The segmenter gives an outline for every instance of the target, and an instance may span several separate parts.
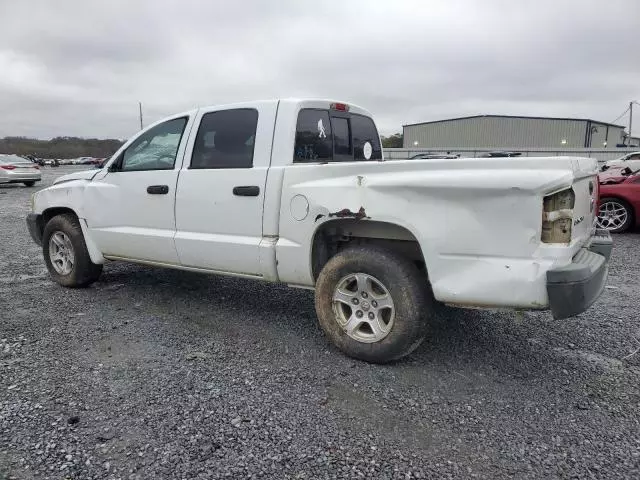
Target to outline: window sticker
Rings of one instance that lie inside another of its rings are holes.
[[[318,138],[326,138],[325,127],[324,127],[322,119],[321,118],[318,122],[318,131],[319,133]]]
[[[363,154],[365,159],[367,160],[371,159],[372,153],[372,146],[370,142],[365,142],[365,143],[363,146]]]

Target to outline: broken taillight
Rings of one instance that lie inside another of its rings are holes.
[[[543,203],[542,226],[541,240],[545,243],[570,243],[573,217],[573,210],[575,203],[575,194],[572,188],[570,188],[545,197]]]

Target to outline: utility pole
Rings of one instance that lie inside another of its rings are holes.
[[[139,102],[139,114],[140,126],[140,130],[144,129],[143,128],[143,119],[142,108],[142,104],[143,103]]]
[[[629,105],[629,131],[628,144],[629,148],[631,146],[632,136],[632,117],[633,107],[634,101],[631,101]]]

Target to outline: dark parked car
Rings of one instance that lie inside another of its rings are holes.
[[[505,151],[495,151],[493,152],[487,152],[482,154],[477,157],[482,158],[488,158],[509,157],[514,157],[521,156],[523,152]]]
[[[110,158],[104,158],[102,159],[97,159],[99,160],[95,163],[95,167],[99,169],[102,168],[103,168]]]
[[[459,158],[459,155],[451,154],[428,153],[420,153],[422,154],[417,154],[409,158],[412,159],[448,159]]]

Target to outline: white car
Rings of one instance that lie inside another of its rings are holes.
[[[420,344],[440,303],[470,307],[504,307],[518,309],[550,309],[558,320],[584,312],[599,296],[606,282],[611,244],[609,232],[596,232],[597,163],[594,159],[569,157],[508,159],[500,158],[470,158],[384,161],[378,132],[369,112],[354,105],[323,100],[287,99],[202,108],[178,114],[153,124],[126,142],[102,169],[68,174],[34,195],[27,225],[34,240],[42,245],[45,262],[53,280],[67,287],[83,287],[97,280],[107,259],[199,272],[237,276],[314,289],[318,321],[329,339],[348,355],[371,362],[388,362],[408,354]]]
[[[632,171],[636,171],[640,170],[640,152],[633,152],[616,159],[609,160],[604,163],[604,170],[613,167],[628,167]]]
[[[5,183],[22,183],[28,187],[34,186],[36,182],[41,181],[41,173],[38,165],[26,159],[16,155],[10,155],[0,154],[0,184]]]

